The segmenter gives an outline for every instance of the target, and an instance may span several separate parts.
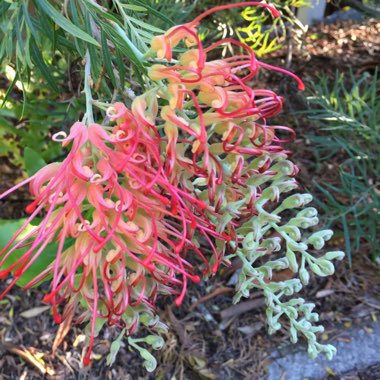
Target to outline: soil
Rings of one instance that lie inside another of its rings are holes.
[[[156,354],[158,367],[154,374],[147,374],[142,367],[141,360],[126,347],[122,347],[113,368],[106,367],[105,358],[110,346],[110,337],[117,333],[111,329],[106,331],[95,346],[92,367],[84,368],[81,362],[83,341],[80,328],[73,327],[55,354],[51,353],[55,334],[57,330],[49,310],[43,307],[41,290],[22,291],[14,289],[0,304],[0,379],[140,379],[216,379],[220,380],[243,379],[265,379],[273,350],[289,350],[286,337],[279,333],[273,336],[267,335],[264,306],[260,294],[253,293],[250,299],[231,310],[233,292],[230,283],[233,271],[226,269],[221,277],[190,287],[185,303],[180,309],[168,304],[159,306],[159,314],[169,326],[166,348]],[[312,279],[309,287],[304,291],[303,296],[315,302],[326,330],[321,340],[349,339],[349,335],[344,331],[353,325],[363,326],[378,318],[380,307],[380,272],[378,266],[370,260],[368,251],[364,245],[353,257],[352,268],[346,261],[338,263],[336,275],[326,279]],[[352,69],[354,73],[369,72],[380,66],[379,21],[366,19],[363,23],[345,22],[325,25],[321,24],[311,28],[301,49],[295,49],[290,69],[304,78],[313,78],[322,73],[333,76],[336,70]],[[283,117],[295,128],[299,128],[291,116],[291,107],[297,108],[302,101],[288,80],[276,75],[265,73],[259,79],[267,87],[275,87],[287,95],[289,107]],[[26,193],[21,190],[14,197],[0,203],[1,218],[17,218],[23,215]],[[305,169],[311,157],[302,138],[298,138],[290,148],[296,152],[293,157],[302,170],[299,178],[302,185],[308,183],[308,177],[314,175]],[[0,192],[22,177],[22,171],[11,164],[4,156],[0,161]],[[342,374],[326,374],[326,379],[380,379],[380,364],[363,370]],[[279,64],[284,63],[286,51],[282,49],[269,59]],[[330,243],[343,250],[343,240],[339,237]],[[3,280],[0,284],[0,293],[7,285]]]

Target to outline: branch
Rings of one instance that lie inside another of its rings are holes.
[[[342,0],[340,3],[341,6],[348,6],[372,17],[379,18],[380,18],[380,9],[376,7],[372,7],[364,4],[358,0]]]

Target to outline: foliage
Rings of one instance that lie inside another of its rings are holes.
[[[373,257],[378,256],[380,249],[378,231],[380,220],[379,214],[380,204],[379,182],[380,174],[380,106],[379,79],[377,71],[373,76],[365,73],[358,79],[351,72],[349,75],[337,72],[334,81],[325,76],[311,86],[313,93],[308,98],[310,109],[306,112],[311,120],[317,122],[320,127],[320,133],[304,135],[313,142],[313,151],[316,157],[318,166],[325,165],[333,159],[332,165],[338,169],[339,180],[336,184],[322,183],[315,184],[320,192],[316,200],[319,206],[324,212],[324,217],[328,224],[340,223],[343,228],[346,245],[346,251],[350,260],[352,251],[358,251],[363,243],[368,243]]]
[[[86,323],[87,349],[84,362],[89,365],[94,341],[105,324],[121,327],[121,333],[111,346],[108,363],[114,362],[122,337],[127,336],[129,347],[141,353],[147,371],[155,370],[155,359],[146,347],[161,349],[163,342],[159,335],[167,328],[159,319],[155,305],[157,297],[174,296],[178,306],[186,295],[188,282],[216,275],[222,264],[229,265],[231,259],[241,259],[242,267],[234,301],[249,296],[250,289],[260,289],[266,298],[269,333],[279,330],[284,320],[290,323],[290,337],[294,343],[301,334],[307,339],[309,354],[313,357],[322,352],[331,358],[335,351],[334,346],[318,344],[316,335],[324,327],[312,325],[319,319],[311,304],[295,296],[309,280],[309,271],[323,277],[334,273],[333,260],[343,258],[343,252],[316,253],[333,234],[330,230],[316,231],[317,211],[312,207],[302,208],[311,201],[311,195],[299,193],[295,176],[298,171],[283,146],[282,133],[294,134],[290,128],[268,123],[282,108],[282,98],[269,89],[250,89],[248,83],[260,69],[276,70],[292,76],[303,90],[303,83],[294,74],[259,61],[247,46],[229,38],[219,40],[206,47],[201,21],[217,10],[233,9],[236,4],[222,5],[199,15],[183,25],[173,26],[167,2],[113,0],[109,7],[92,0],[28,0],[16,2],[10,0],[2,4],[0,56],[3,67],[11,67],[16,71],[3,102],[8,108],[2,115],[10,134],[21,140],[29,178],[0,195],[0,199],[28,183],[33,200],[27,207],[28,218],[3,229],[14,234],[0,252],[0,278],[12,277],[0,299],[17,283],[28,288],[50,280],[50,289],[43,300],[51,304],[56,323]],[[11,125],[16,117],[28,122],[29,126],[43,124],[43,129],[22,134]],[[74,64],[81,68],[77,82],[66,87],[67,74]],[[23,106],[11,102],[12,89],[18,84],[23,89]],[[295,277],[285,281],[275,281],[272,273],[289,268]],[[85,114],[68,129],[51,111],[71,121],[75,112]],[[240,55],[227,56],[220,50],[230,43],[242,49]],[[69,112],[57,93],[68,88],[71,93]],[[44,149],[43,140],[49,135],[64,148]],[[278,18],[280,12],[265,3],[259,3],[266,13]],[[50,88],[40,96],[33,91],[43,81]],[[134,337],[141,325],[150,333],[145,337]],[[31,141],[35,132],[42,133],[42,138]],[[201,248],[200,239],[207,241],[208,249]],[[67,154],[56,158],[57,152],[65,150]],[[55,120],[59,131],[50,130]]]
[[[94,0],[71,0],[66,2],[41,0],[23,0],[21,1],[3,1],[0,5],[0,67],[10,81],[7,91],[0,90],[0,101],[3,107],[0,111],[0,154],[8,156],[15,164],[24,165],[23,147],[28,147],[39,153],[47,163],[61,154],[60,146],[47,143],[54,131],[68,128],[76,118],[83,104],[80,98],[80,88],[83,82],[80,76],[81,64],[87,47],[90,53],[92,77],[97,79],[91,91],[100,98],[128,100],[128,88],[137,85],[132,78],[137,78],[143,86],[142,76],[145,72],[142,56],[149,49],[149,41],[163,30],[153,24],[159,20],[162,26],[166,28],[174,24],[165,14],[155,9],[154,1],[150,4],[137,0],[126,2],[118,1],[109,9],[99,6]],[[13,95],[22,90],[22,100],[18,101]],[[149,16],[150,23],[143,21]]]
[[[277,50],[281,48],[287,38],[291,35],[291,31],[295,29],[303,33],[304,27],[297,18],[295,13],[295,9],[307,6],[311,6],[309,0],[275,0],[271,2],[274,6],[281,11],[282,17],[273,21],[269,18],[267,13],[263,12],[260,8],[247,7],[241,14],[244,19],[249,22],[248,26],[235,28],[241,41],[249,45],[259,57]]]
[[[72,122],[77,115],[80,104],[75,98],[64,102],[55,100],[55,97],[48,96],[49,91],[43,92],[43,85],[40,84],[38,90],[31,90],[32,94],[26,104],[16,99],[6,102],[7,109],[3,108],[0,109],[0,154],[9,158],[14,164],[24,166],[25,164],[24,148],[27,147],[31,150],[38,153],[36,159],[49,162],[62,155],[62,151],[60,147],[55,144],[48,143],[54,130],[66,129],[68,124]],[[37,96],[35,91],[40,92]],[[37,86],[28,86],[32,88]]]
[[[163,32],[160,28],[145,22],[144,18],[150,13],[150,17],[160,19],[166,28],[174,23],[162,13],[157,11],[148,4],[139,0],[124,1],[114,0],[111,9],[98,5],[94,0],[51,1],[45,0],[24,0],[22,1],[6,1],[1,3],[0,40],[0,61],[3,65],[7,63],[11,64],[16,71],[17,79],[24,83],[29,80],[32,70],[38,71],[50,86],[51,90],[57,93],[62,86],[65,65],[61,63],[64,69],[57,72],[56,67],[58,58],[65,61],[66,66],[84,57],[87,47],[90,53],[92,64],[92,75],[97,81],[94,91],[99,97],[105,96],[109,99],[114,95],[123,95],[126,77],[134,75],[143,84],[141,77],[145,72],[142,57],[148,50],[149,42],[155,34]]]

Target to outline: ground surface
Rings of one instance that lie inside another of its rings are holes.
[[[274,352],[272,356],[274,360],[268,368],[268,375],[267,380],[276,380],[281,378],[285,374],[286,380],[298,380],[304,378],[324,378],[328,372],[332,375],[346,373],[354,368],[358,371],[362,370],[367,373],[367,379],[371,377],[376,378],[374,373],[368,373],[368,367],[373,371],[376,365],[380,369],[379,362],[380,340],[380,324],[378,323],[367,324],[367,326],[352,326],[344,332],[346,339],[334,339],[334,344],[338,351],[338,354],[334,360],[330,362],[325,358],[320,356],[314,360],[309,359],[306,352],[298,351],[294,353],[290,353],[284,356],[279,352]]]
[[[14,291],[0,302],[0,380],[13,379],[132,379],[210,379],[226,380],[245,379],[286,379],[301,380],[304,373],[290,375],[294,368],[290,360],[306,362],[302,344],[296,347],[290,346],[281,334],[269,337],[266,332],[263,301],[259,294],[253,293],[250,299],[230,310],[232,300],[231,271],[227,270],[221,278],[191,288],[185,303],[181,309],[161,304],[160,314],[170,328],[165,349],[158,354],[158,368],[154,374],[148,376],[141,368],[141,360],[123,347],[112,370],[105,366],[105,354],[109,348],[109,338],[114,332],[109,330],[97,344],[92,366],[85,370],[81,363],[83,337],[75,327],[71,330],[54,356],[50,355],[57,327],[41,301],[42,297],[41,291]],[[380,309],[380,268],[369,261],[369,255],[364,246],[361,251],[353,256],[353,266],[349,269],[346,261],[338,265],[337,274],[332,278],[321,280],[313,280],[303,296],[315,301],[323,323],[327,328],[321,340],[338,342],[344,352],[344,345],[359,339],[360,344],[349,345],[357,350],[352,357],[363,355],[362,347],[372,340],[379,343],[379,324],[375,325]],[[351,66],[355,73],[374,69],[380,63],[379,34],[380,22],[366,21],[362,24],[347,23],[314,27],[309,33],[306,44],[301,52],[294,51],[292,69],[301,76],[315,78],[318,73],[334,74],[336,69],[346,70]],[[324,368],[312,376],[316,379],[380,379],[380,355],[377,363],[371,359],[358,367],[343,356],[336,360],[349,365],[337,368],[321,363]],[[307,170],[312,157],[304,148],[306,143],[299,137],[292,147],[296,152],[293,158],[301,168],[300,182],[306,184],[315,174]],[[259,80],[274,87],[291,97],[289,104],[296,108],[301,101],[289,88],[289,82],[280,80],[277,76],[262,75]],[[1,204],[0,218],[21,217],[25,203],[20,192],[18,197]],[[0,162],[0,190],[5,189],[22,174],[3,158]],[[275,58],[277,65],[283,64],[285,52],[280,50]],[[344,244],[339,237],[331,242],[341,249]],[[5,282],[0,282],[0,292],[5,286]],[[294,125],[294,119],[289,116],[289,122]]]

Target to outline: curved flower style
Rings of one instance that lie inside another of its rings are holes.
[[[214,11],[244,5],[257,5],[269,9],[275,18],[280,15],[273,7],[264,3],[246,2],[217,7],[204,13],[189,23],[174,27],[152,40],[151,49],[162,62],[149,67],[149,76],[153,83],[149,91],[134,99],[130,110],[118,102],[106,110],[111,125],[74,123],[68,136],[61,131],[52,138],[71,148],[66,160],[48,165],[33,176],[1,195],[0,199],[28,182],[34,200],[26,209],[30,216],[17,233],[0,252],[0,269],[16,251],[23,251],[18,259],[0,271],[0,279],[13,274],[13,279],[0,297],[4,296],[51,244],[57,244],[56,257],[43,271],[25,286],[29,288],[51,278],[51,288],[43,301],[51,303],[56,323],[70,323],[76,314],[76,322],[89,322],[88,350],[83,362],[89,363],[95,337],[104,323],[121,327],[123,335],[132,335],[141,323],[157,333],[163,328],[155,316],[155,302],[158,295],[176,295],[176,305],[182,304],[189,281],[199,282],[201,278],[215,274],[222,263],[229,264],[230,260],[240,259],[242,268],[235,299],[248,296],[250,288],[262,289],[267,300],[267,314],[271,332],[280,328],[279,317],[290,319],[292,341],[297,340],[297,331],[308,337],[311,356],[323,351],[332,356],[334,348],[316,343],[315,333],[322,329],[309,323],[317,318],[312,306],[301,299],[285,301],[281,297],[291,295],[308,282],[307,266],[321,276],[333,273],[331,259],[343,257],[340,252],[328,254],[318,259],[308,252],[308,244],[320,249],[331,235],[330,231],[320,231],[303,240],[301,230],[318,223],[315,210],[307,207],[289,219],[280,215],[284,211],[288,214],[312,200],[307,194],[295,194],[283,199],[282,195],[296,189],[297,167],[289,161],[282,144],[295,136],[289,127],[268,124],[268,120],[282,110],[282,98],[268,89],[251,89],[251,82],[261,68],[281,71],[294,78],[303,90],[302,81],[289,72],[260,62],[248,46],[229,38],[204,47],[196,29],[200,21]],[[272,271],[289,268],[301,278],[277,283],[272,280]],[[238,56],[215,58],[224,44],[233,44],[242,51]],[[42,221],[31,229],[26,227],[42,212]],[[139,351],[143,350],[132,339],[129,344]],[[181,53],[176,54],[174,48],[182,46]],[[288,139],[278,136],[288,132]],[[283,249],[285,257],[278,257]],[[143,351],[144,358],[151,355]],[[201,246],[201,239],[208,249]]]
[[[85,362],[89,361],[97,319],[106,319],[110,325],[115,324],[126,326],[123,315],[142,303],[153,313],[155,299],[158,291],[170,294],[177,294],[175,288],[182,287],[175,303],[180,304],[185,294],[187,281],[200,281],[200,276],[192,274],[193,265],[185,259],[184,252],[190,248],[207,263],[201,252],[190,239],[197,229],[208,235],[226,238],[212,229],[208,220],[201,216],[205,203],[172,185],[165,176],[159,150],[159,138],[150,129],[145,115],[145,125],[139,113],[139,104],[142,99],[137,99],[131,112],[118,102],[108,110],[109,117],[118,123],[109,132],[96,123],[87,127],[82,123],[74,123],[68,137],[61,132],[55,135],[53,139],[66,145],[72,142],[71,152],[63,162],[48,165],[29,179],[31,193],[36,199],[26,208],[31,215],[25,223],[1,252],[0,268],[15,250],[28,246],[27,251],[11,265],[0,272],[2,279],[13,271],[13,280],[1,295],[2,298],[42,253],[47,245],[56,241],[58,245],[56,259],[39,275],[27,284],[26,289],[53,275],[51,290],[43,299],[52,304],[55,320],[58,324],[78,307],[80,301],[84,299],[86,311],[81,315],[80,320],[91,320],[91,340]],[[25,228],[43,209],[45,213],[43,221],[20,239]],[[130,335],[136,329],[138,320],[133,320],[128,327]],[[65,304],[62,316],[57,307],[61,304]],[[75,238],[75,243],[66,248],[67,242]]]

